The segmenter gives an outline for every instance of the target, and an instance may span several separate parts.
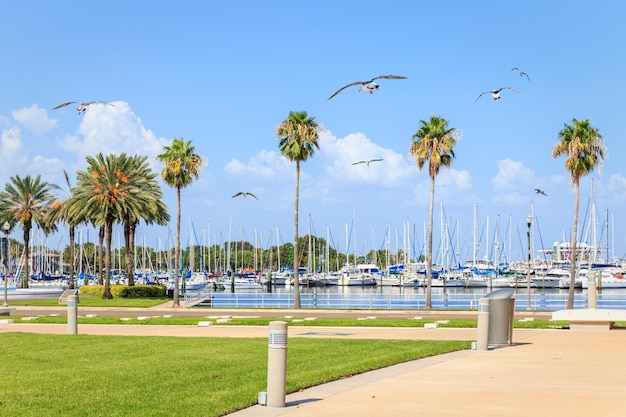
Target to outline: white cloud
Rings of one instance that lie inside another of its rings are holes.
[[[282,181],[287,179],[291,180],[295,171],[292,163],[281,155],[276,151],[270,151],[263,149],[255,155],[248,159],[247,164],[237,159],[233,159],[225,165],[224,169],[227,174],[236,177],[247,177],[256,179],[273,180],[277,180]]]
[[[366,183],[392,187],[406,181],[411,177],[417,175],[417,168],[413,167],[403,156],[392,150],[384,148],[374,143],[362,133],[352,133],[340,139],[332,135],[331,131],[327,130],[320,135],[320,152],[326,163],[326,173],[329,181],[333,183],[350,184],[361,184]],[[383,159],[382,161],[372,162],[369,166],[365,164],[353,165],[356,161],[367,161],[373,159]]]
[[[0,157],[3,162],[0,169],[7,177],[23,172],[28,160],[26,151],[23,144],[22,133],[20,129],[15,127],[2,131],[1,142]]]
[[[527,188],[535,181],[533,170],[526,168],[522,162],[512,160],[507,158],[498,162],[498,171],[495,177],[491,178],[491,182],[494,187],[496,192],[513,192]]]
[[[24,108],[12,111],[12,117],[27,130],[31,132],[37,136],[41,136],[45,133],[50,131],[55,128],[58,120],[48,118],[47,111],[38,107],[35,103],[29,108]]]
[[[611,175],[608,182],[607,189],[612,195],[616,200],[623,201],[626,197],[626,178],[622,174],[616,173]]]
[[[92,104],[82,117],[78,131],[80,136],[69,135],[59,142],[59,147],[74,155],[81,160],[88,156],[99,153],[108,154],[112,153],[117,154],[126,153],[130,155],[146,155],[152,168],[158,171],[160,167],[154,158],[163,151],[163,146],[170,142],[164,138],[159,138],[150,130],[144,127],[140,118],[135,115],[125,101],[112,102],[115,107],[104,104]]]

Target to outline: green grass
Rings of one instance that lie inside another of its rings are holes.
[[[156,306],[170,301],[167,297],[151,298],[125,298],[103,299],[98,297],[80,296],[79,301],[79,307],[120,307],[131,308],[135,307],[140,308],[147,308]],[[54,307],[65,306],[58,303],[58,298],[50,298],[46,299],[37,299],[13,301],[9,304],[13,306],[56,306]]]
[[[153,417],[200,416],[219,416],[253,405],[259,392],[267,389],[267,339],[152,337],[71,335],[53,335],[5,333],[0,335],[0,354],[3,363],[0,381],[0,416],[30,416],[55,415],[67,417],[111,416]],[[317,339],[294,338],[288,341],[287,391],[292,392],[325,382],[402,362],[471,347],[469,341],[413,341],[391,340]]]
[[[230,322],[224,323],[222,325],[233,325],[268,326],[270,322],[278,320],[287,322],[289,326],[309,326],[348,327],[354,326],[363,327],[423,327],[427,323],[433,323],[439,321],[439,327],[456,328],[477,328],[477,319],[452,319],[448,320],[430,319],[411,319],[383,318],[360,320],[352,318],[318,318],[314,320],[305,320],[293,318],[275,317],[254,317],[252,318],[232,318]],[[210,320],[205,317],[153,317],[143,320],[139,320],[135,317],[128,317],[124,320],[120,317],[98,316],[96,317],[78,317],[78,324],[123,324],[146,325],[190,325],[197,326],[198,322]],[[567,328],[570,322],[564,321],[538,320],[530,321],[521,321],[517,320],[513,323],[515,328],[532,328],[536,329]],[[22,321],[22,316],[11,316],[14,322],[54,324],[67,324],[67,317],[63,316],[40,316],[35,320]]]

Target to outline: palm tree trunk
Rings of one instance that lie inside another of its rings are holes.
[[[75,271],[74,272],[75,252],[75,229],[72,225],[69,228],[69,285],[69,289],[74,289],[75,287],[74,275]]]
[[[432,309],[432,257],[433,235],[433,224],[434,202],[435,176],[431,176],[430,202],[429,207],[429,217],[428,240],[428,247],[426,268],[427,282],[426,294],[425,309],[428,310]]]
[[[111,254],[112,232],[112,221],[108,220],[106,223],[105,234],[106,245],[105,250],[104,270],[103,272],[104,282],[104,289],[102,299],[111,299],[113,298],[110,287],[111,263]]]
[[[129,251],[127,263],[128,283],[129,286],[134,286],[135,262],[135,240],[136,222],[132,222],[129,224],[128,239],[128,243]]]
[[[128,217],[125,217],[123,225],[123,230],[125,246],[125,270],[128,280],[128,286],[134,285],[134,272],[132,271],[132,267],[134,260],[131,255],[133,250],[130,243],[130,221]]]
[[[181,189],[179,185],[177,188],[177,208],[176,231],[175,251],[174,280],[173,303],[173,307],[180,307],[179,294],[179,280],[180,258],[180,241],[181,219]]]
[[[99,282],[99,286],[104,284],[103,272],[104,249],[105,229],[102,225],[99,229],[98,243],[99,241],[97,252],[98,254],[95,267],[97,268],[97,274]]]
[[[570,248],[570,256],[569,256],[571,265],[570,268],[570,284],[568,292],[567,309],[573,309],[574,305],[574,289],[576,276],[577,240],[577,229],[579,206],[579,180],[574,178],[573,184],[575,196],[574,213],[574,219],[571,239]]]
[[[301,304],[299,286],[299,248],[298,241],[299,233],[298,228],[299,220],[298,222],[299,190],[300,161],[296,159],[295,193],[294,214],[294,288],[294,309],[301,309]]]
[[[22,288],[29,288],[30,266],[30,250],[29,246],[30,228],[25,225],[23,233],[24,248],[25,264],[25,269],[24,267],[25,273],[22,279]]]

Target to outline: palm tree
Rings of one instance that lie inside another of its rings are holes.
[[[76,218],[91,222],[100,229],[100,239],[105,241],[100,246],[104,246],[104,268],[98,268],[104,272],[104,290],[102,298],[107,299],[112,298],[110,287],[111,256],[112,232],[113,224],[120,221],[127,212],[137,204],[138,196],[143,192],[140,187],[141,181],[133,170],[135,166],[132,159],[123,154],[119,156],[111,154],[106,156],[99,154],[94,157],[87,157],[88,170],[77,172],[78,183],[73,192],[70,211]]]
[[[6,212],[5,215],[10,223],[21,225],[23,232],[25,266],[22,278],[22,288],[28,288],[28,280],[30,276],[30,267],[29,263],[30,257],[29,245],[30,239],[30,232],[33,226],[33,222],[41,228],[45,233],[55,229],[54,225],[51,225],[45,221],[45,218],[55,200],[54,196],[50,192],[51,187],[56,187],[42,181],[40,174],[34,178],[29,175],[22,177],[17,175],[10,178],[10,183],[6,184],[4,192],[0,193],[0,204]]]
[[[69,229],[69,257],[68,261],[69,265],[69,288],[74,290],[75,286],[74,276],[75,250],[75,228],[79,223],[71,215],[68,209],[70,204],[67,204],[71,197],[71,186],[69,176],[65,170],[64,171],[65,180],[68,188],[67,194],[69,196],[65,199],[57,199],[52,206],[46,221],[51,225],[58,223],[66,223]]]
[[[573,118],[573,125],[564,124],[564,128],[559,133],[559,141],[552,149],[552,157],[566,156],[565,169],[570,172],[575,198],[573,228],[571,236],[570,253],[570,284],[568,294],[567,309],[572,309],[574,301],[574,288],[576,275],[577,241],[577,229],[579,205],[579,191],[580,179],[592,171],[604,158],[606,149],[598,129],[591,126],[589,119],[579,120]]]
[[[176,230],[175,253],[173,307],[180,307],[179,294],[180,247],[181,209],[181,189],[186,187],[192,183],[193,179],[199,178],[200,169],[205,163],[204,159],[195,153],[195,147],[191,145],[191,141],[185,141],[183,138],[179,139],[174,138],[169,146],[164,146],[164,153],[156,156],[157,160],[164,163],[164,167],[162,171],[162,177],[169,186],[176,188],[177,194],[177,211]]]
[[[306,111],[300,112],[290,112],[287,118],[276,127],[276,135],[279,140],[279,150],[283,156],[296,163],[295,188],[294,217],[294,253],[293,257],[294,261],[294,308],[301,308],[299,285],[299,272],[298,223],[299,189],[300,163],[313,156],[315,149],[319,149],[318,137],[319,139],[318,127],[314,117],[309,117]]]
[[[421,120],[419,129],[412,137],[413,140],[409,149],[409,156],[415,158],[419,170],[421,170],[428,161],[429,167],[429,174],[431,181],[429,215],[427,267],[427,287],[425,309],[432,309],[432,290],[431,286],[432,276],[432,258],[433,218],[435,178],[442,167],[449,167],[455,155],[454,150],[457,140],[457,136],[456,129],[448,127],[449,122],[446,120],[437,116],[431,116],[429,121]]]
[[[123,224],[125,243],[125,253],[126,265],[125,269],[128,276],[128,286],[134,286],[134,267],[135,233],[136,227],[141,219],[144,219],[147,224],[153,224],[166,225],[170,218],[166,205],[162,201],[162,191],[156,179],[157,174],[152,171],[147,162],[147,157],[143,156],[134,156],[123,162],[127,167],[127,175],[129,179],[137,189],[142,191],[134,194],[124,208],[124,212],[121,220]]]

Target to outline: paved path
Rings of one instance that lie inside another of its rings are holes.
[[[305,416],[344,417],[407,417],[411,416],[446,417],[498,416],[517,417],[563,416],[574,417],[623,417],[626,412],[626,364],[624,360],[626,345],[626,328],[606,331],[533,330],[515,329],[513,335],[514,345],[482,351],[465,351],[414,361],[367,373],[291,394],[286,397],[287,406],[283,408],[256,406],[234,413],[229,417],[301,417]],[[288,328],[289,337],[336,337],[476,340],[476,329],[430,329],[295,327]],[[268,328],[249,326],[168,326],[78,325],[79,334],[117,334],[211,337],[268,337]],[[50,333],[67,333],[67,325],[15,324],[0,325],[0,333],[11,331],[28,331]]]

